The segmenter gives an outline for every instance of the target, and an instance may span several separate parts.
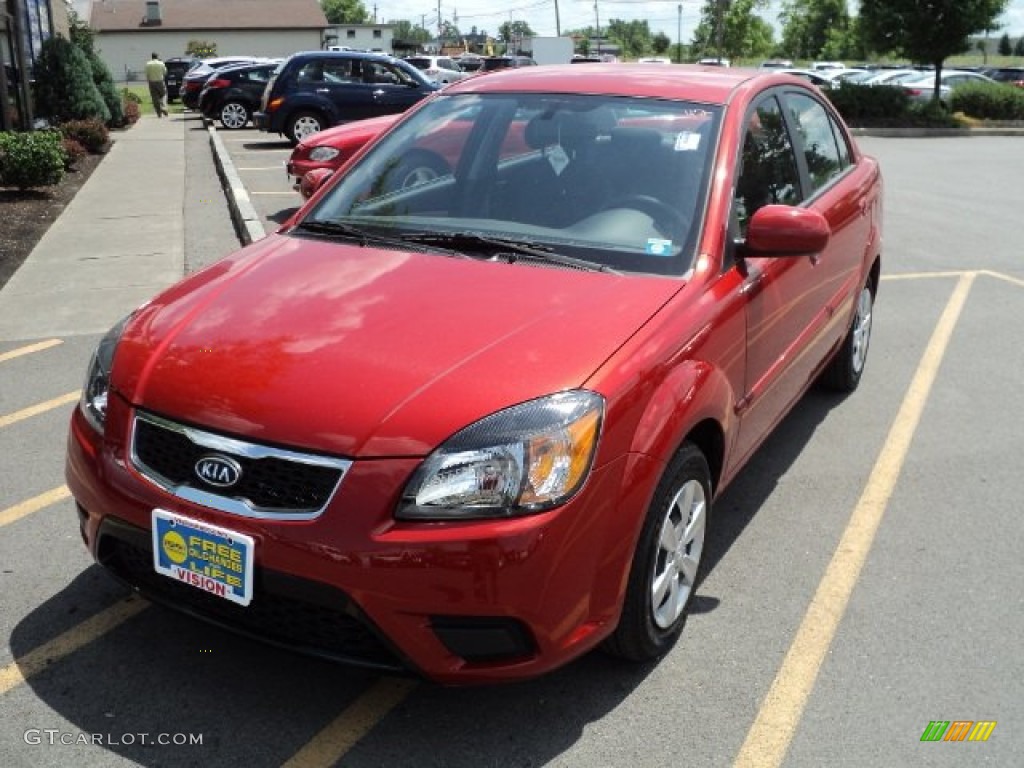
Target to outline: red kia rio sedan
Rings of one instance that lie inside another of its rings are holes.
[[[882,187],[878,165],[860,152],[834,109],[814,87],[788,75],[685,67],[600,65],[515,69],[455,83],[411,110],[330,180],[278,231],[161,293],[112,329],[96,349],[70,430],[67,469],[85,543],[97,561],[146,597],[231,629],[304,652],[384,670],[410,670],[443,683],[502,681],[543,674],[598,646],[629,660],[649,660],[666,653],[681,631],[699,579],[713,502],[812,382],[853,391],[864,370],[881,267]],[[445,171],[415,184],[401,178],[404,159],[443,145]]]

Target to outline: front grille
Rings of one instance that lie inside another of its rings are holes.
[[[308,655],[391,672],[409,671],[409,667],[376,632],[345,593],[327,585],[264,569],[256,569],[252,603],[243,607],[161,575],[154,570],[151,539],[148,532],[115,518],[107,517],[99,531],[98,560],[116,576],[149,599],[239,634]]]
[[[327,505],[351,463],[346,460],[285,450],[231,438],[179,424],[144,412],[138,412],[134,419],[131,454],[134,467],[148,479],[176,496],[227,512],[251,517],[297,519],[307,519],[317,516]],[[231,459],[240,469],[238,480],[228,488],[215,485],[197,473],[196,466],[200,459],[211,456]]]

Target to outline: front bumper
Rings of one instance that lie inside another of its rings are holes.
[[[303,652],[380,669],[408,668],[442,683],[492,682],[537,676],[595,647],[616,625],[639,525],[656,469],[648,459],[624,457],[595,471],[580,494],[564,506],[540,515],[510,520],[455,523],[401,523],[391,515],[403,485],[419,463],[417,459],[356,460],[322,516],[305,521],[259,520],[220,512],[184,501],[150,484],[125,461],[130,409],[112,397],[105,441],[101,441],[76,408],[69,437],[66,478],[78,505],[83,538],[94,557],[139,591],[169,605],[234,630]],[[256,583],[254,601],[244,609],[159,575],[152,570],[151,517],[157,507],[254,537],[256,550]],[[310,617],[326,611],[327,638],[304,631]],[[265,611],[307,616],[266,622],[259,615]],[[287,637],[266,628],[289,623],[300,629]],[[356,637],[355,649],[337,640]]]

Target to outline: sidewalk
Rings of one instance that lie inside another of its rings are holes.
[[[44,235],[22,266],[0,291],[0,339],[22,339],[104,332],[126,313],[184,275],[184,258],[185,120],[180,114],[161,119],[148,115],[124,133],[117,133],[111,150],[65,210]]]

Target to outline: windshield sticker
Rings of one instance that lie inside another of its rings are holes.
[[[701,137],[699,133],[688,131],[683,131],[677,134],[674,147],[674,151],[696,151],[699,147]]]
[[[646,242],[645,252],[650,255],[661,256],[667,256],[671,255],[672,247],[672,241],[665,239],[649,238]]]
[[[560,176],[570,161],[568,155],[560,144],[550,149],[548,153],[548,161],[557,176]]]

